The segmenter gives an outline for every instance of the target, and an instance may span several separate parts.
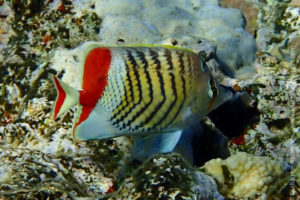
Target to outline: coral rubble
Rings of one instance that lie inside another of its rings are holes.
[[[197,199],[201,200],[212,199],[220,200],[224,199],[217,190],[217,186],[214,180],[207,175],[194,169],[188,164],[183,159],[180,155],[172,153],[172,154],[157,155],[145,161],[130,177],[126,177],[124,182],[116,193],[111,195],[109,199],[136,199],[140,198],[153,199]]]

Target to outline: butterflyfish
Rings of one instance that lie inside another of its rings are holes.
[[[207,65],[198,54],[191,50],[172,46],[143,45],[121,46],[111,46],[89,45],[85,50],[81,70],[81,90],[76,90],[54,76],[53,78],[58,94],[54,109],[54,119],[62,114],[73,106],[78,105],[78,109],[75,117],[72,131],[74,139],[80,141],[109,138],[125,135],[135,135],[149,138],[148,145],[159,144],[155,151],[160,152],[170,152],[176,145],[184,129],[200,118],[206,115],[212,110],[231,98],[231,93],[219,85],[213,77]]]

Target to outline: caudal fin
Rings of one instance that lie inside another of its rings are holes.
[[[57,96],[54,109],[53,112],[53,119],[55,119],[73,106],[79,104],[79,91],[73,88],[57,78],[53,74],[53,81],[55,85],[57,92]]]

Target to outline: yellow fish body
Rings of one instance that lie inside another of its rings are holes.
[[[55,77],[54,80],[58,93],[54,111],[54,119],[74,105],[79,105],[73,128],[73,137],[77,140],[101,139],[130,134],[153,135],[151,134],[180,132],[192,123],[193,119],[198,119],[208,113],[231,97],[231,93],[226,91],[216,83],[206,65],[199,55],[188,49],[166,46],[153,46],[149,45],[113,47],[91,45],[86,49],[82,65],[81,82],[82,90],[77,91]]]

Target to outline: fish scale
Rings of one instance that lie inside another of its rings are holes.
[[[119,104],[120,100],[121,102],[121,97],[124,93],[124,85],[123,81],[125,73],[125,70],[123,66],[123,63],[118,61],[121,59],[119,54],[114,52],[112,52],[114,57],[118,58],[112,61],[112,68],[111,68],[107,77],[108,79],[108,83],[103,93],[103,95],[98,104],[101,105],[105,106],[105,108],[107,108],[102,111],[105,112],[109,115]]]
[[[58,91],[58,95],[54,111],[55,118],[74,105],[79,105],[73,128],[73,137],[77,140],[99,139],[134,134],[149,135],[161,133],[169,133],[175,131],[173,139],[171,143],[175,145],[179,135],[177,131],[189,126],[193,122],[206,114],[229,98],[231,94],[220,88],[209,72],[204,66],[200,56],[189,49],[167,46],[145,45],[141,46],[108,47],[97,45],[92,45],[87,47],[84,55],[81,78],[82,88],[79,92],[54,77],[54,81]]]

